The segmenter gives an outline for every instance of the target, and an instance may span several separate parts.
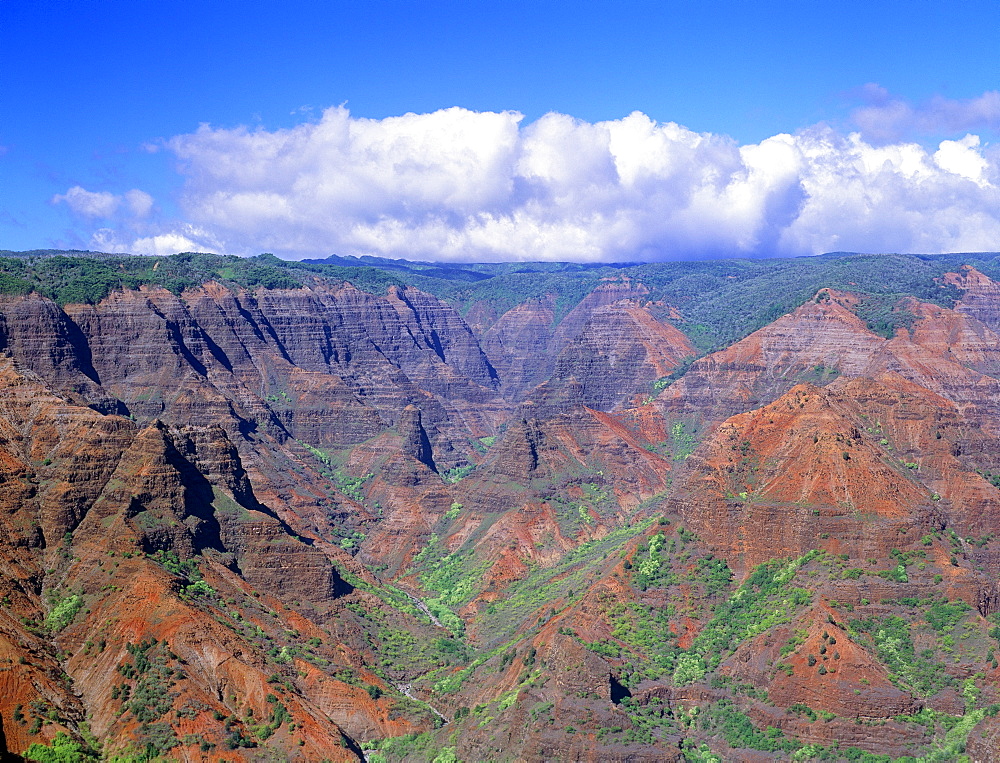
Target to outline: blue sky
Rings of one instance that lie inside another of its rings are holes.
[[[77,247],[156,252],[190,248],[248,254],[269,250],[290,258],[338,253],[449,259],[666,259],[692,256],[806,254],[829,249],[910,250],[1000,249],[1000,162],[995,148],[1000,118],[1000,4],[909,2],[351,2],[61,2],[0,0],[0,248]]]

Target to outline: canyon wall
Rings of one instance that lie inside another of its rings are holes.
[[[966,723],[981,740],[997,736],[994,613],[1000,610],[1000,379],[1000,286],[972,267],[943,279],[962,298],[950,308],[899,294],[907,325],[880,336],[862,316],[863,294],[829,287],[736,343],[702,355],[685,332],[684,306],[666,304],[636,277],[608,278],[567,310],[552,293],[501,311],[394,284],[378,294],[315,276],[298,288],[246,288],[211,280],[177,293],[155,286],[114,290],[94,304],[59,304],[36,293],[0,296],[0,663],[2,743],[12,755],[39,744],[76,744],[80,755],[160,755],[174,759],[357,759],[381,739],[383,759],[487,759],[664,760],[704,748],[737,759],[814,747],[901,755],[943,742],[947,724]]]

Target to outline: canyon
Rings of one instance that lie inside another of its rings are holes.
[[[802,260],[583,266],[567,264],[453,265],[336,257],[299,263],[195,254],[158,258],[71,252],[0,253],[0,748],[11,759],[42,760],[60,750],[81,760],[529,761],[1000,760],[1000,255],[826,255]]]

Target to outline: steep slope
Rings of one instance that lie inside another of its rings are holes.
[[[827,383],[838,375],[864,376],[886,341],[869,331],[863,321],[849,309],[853,297],[823,290],[812,300],[732,346],[696,361],[682,379],[661,394],[659,403],[680,415],[693,415],[712,421],[721,421],[730,416],[771,402],[799,382]]]
[[[607,279],[557,321],[557,296],[552,294],[530,300],[504,313],[482,336],[483,348],[497,367],[506,397],[516,400],[525,398],[539,383],[557,387],[556,397],[600,408],[612,407],[626,396],[676,368],[682,359],[697,354],[688,339],[671,324],[657,320],[649,309],[649,289],[627,277]],[[567,386],[580,388],[566,391]]]
[[[339,748],[348,759],[351,743],[337,722],[360,738],[412,729],[406,720],[389,721],[389,703],[377,704],[363,690],[332,677],[372,660],[345,654],[352,642],[368,648],[359,631],[345,639],[340,615],[341,651],[321,645],[331,635],[319,627],[353,590],[332,567],[330,558],[296,536],[256,500],[236,452],[221,429],[186,427],[175,431],[158,422],[142,429],[128,420],[69,404],[14,368],[8,358],[0,369],[0,410],[4,424],[3,466],[5,533],[0,555],[4,569],[4,618],[1,626],[7,661],[26,667],[13,670],[0,707],[8,749],[19,749],[81,727],[84,717],[108,751],[151,748],[159,752],[200,745],[202,751],[251,749],[277,735],[268,745],[307,760]],[[278,602],[301,597],[317,606],[311,620]],[[367,700],[346,714],[336,704],[360,692]],[[285,666],[304,660],[297,677],[288,677]],[[318,672],[309,659],[330,667]]]
[[[517,729],[503,743],[537,757],[555,753],[587,759],[661,759],[701,744],[746,760],[749,748],[772,752],[812,745],[818,755],[831,745],[903,755],[945,734],[940,719],[950,714],[988,725],[988,712],[957,698],[954,686],[992,660],[987,616],[994,611],[998,490],[987,479],[996,449],[988,372],[995,334],[960,312],[910,301],[912,327],[889,340],[872,333],[852,309],[859,301],[851,294],[821,292],[820,297],[732,348],[697,362],[654,403],[600,416],[674,472],[670,490],[645,508],[667,510],[667,531],[635,529],[557,561],[538,556],[533,568],[528,545],[506,535],[504,593],[490,593],[487,608],[459,610],[476,621],[478,638],[524,632],[493,670],[508,676],[500,685],[484,680],[459,690],[479,719],[461,726],[459,750],[474,758],[499,753],[479,727]],[[502,453],[502,480],[564,472],[547,426],[537,422],[512,427]],[[573,686],[539,683],[529,666],[540,662],[543,677],[561,664],[550,646],[569,633],[560,651],[586,648],[573,663]],[[569,729],[587,718],[587,752],[549,739],[538,719]],[[971,640],[954,669],[943,667],[955,627]],[[895,656],[882,637],[886,631],[909,649],[922,642],[923,657]],[[748,580],[726,600],[724,569]],[[524,504],[520,526],[534,527],[538,513]],[[867,723],[888,724],[876,739],[863,727]],[[764,687],[759,697],[748,688],[734,694],[741,681]],[[454,561],[463,547],[453,543],[443,562]],[[773,566],[775,557],[798,559],[792,567]],[[990,678],[981,697],[997,697]],[[930,606],[929,625],[917,614]],[[789,573],[800,587],[787,589]],[[706,717],[691,721],[699,707]]]
[[[557,411],[575,403],[602,410],[611,410],[637,396],[644,397],[653,384],[679,367],[683,361],[696,356],[696,350],[682,333],[671,324],[657,321],[649,310],[634,303],[619,303],[595,311],[576,337],[559,353],[551,377],[530,393],[530,399],[539,405]]]
[[[966,536],[977,535],[1000,520],[1000,493],[953,453],[958,450],[953,439],[989,447],[979,430],[965,422],[954,405],[913,385],[889,378],[894,387],[872,380],[840,380],[824,389],[800,384],[770,405],[728,419],[686,464],[685,482],[678,492],[678,511],[729,559],[738,558],[749,567],[777,556],[798,556],[812,548],[824,548],[836,554],[846,550],[865,557],[884,558],[893,547],[947,524]]]
[[[1000,285],[971,265],[963,265],[958,272],[945,274],[943,281],[956,287],[962,292],[961,303],[956,307],[959,311],[976,318],[984,324],[994,330],[1000,329],[1000,315],[997,311],[997,306],[1000,302]]]

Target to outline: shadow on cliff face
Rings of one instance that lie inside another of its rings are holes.
[[[623,699],[632,697],[632,695],[628,688],[623,685],[612,675],[610,678],[610,699],[616,705],[621,703]]]
[[[277,589],[273,576],[276,570],[284,569],[294,559],[312,569],[314,589],[308,589],[321,601],[347,595],[354,590],[319,549],[315,549],[315,541],[296,532],[270,508],[257,499],[236,450],[219,429],[220,438],[198,441],[198,432],[174,432],[164,438],[164,454],[167,464],[174,469],[182,489],[182,505],[175,509],[183,537],[165,525],[156,528],[143,538],[144,551],[169,550],[176,545],[188,546],[194,555],[210,549],[226,554],[230,560],[226,566],[253,584]],[[268,543],[245,542],[247,535],[237,528],[247,522],[258,527],[250,536],[271,539]],[[308,598],[306,588],[299,595]]]
[[[96,384],[102,384],[99,375],[93,364],[93,358],[91,349],[88,339],[78,325],[60,310],[60,324],[64,331],[65,340],[72,349],[78,370]]]
[[[215,498],[215,492],[211,483],[195,466],[186,459],[172,446],[168,445],[166,455],[167,461],[178,473],[184,488],[183,496],[184,500],[184,521],[192,517],[198,520],[196,524],[189,521],[184,522],[189,530],[193,547],[196,552],[209,548],[222,552],[226,551],[221,535],[221,527],[215,513],[213,502]]]
[[[9,752],[4,727],[3,719],[0,715],[0,761],[20,761],[24,759],[19,756],[13,755]]]

